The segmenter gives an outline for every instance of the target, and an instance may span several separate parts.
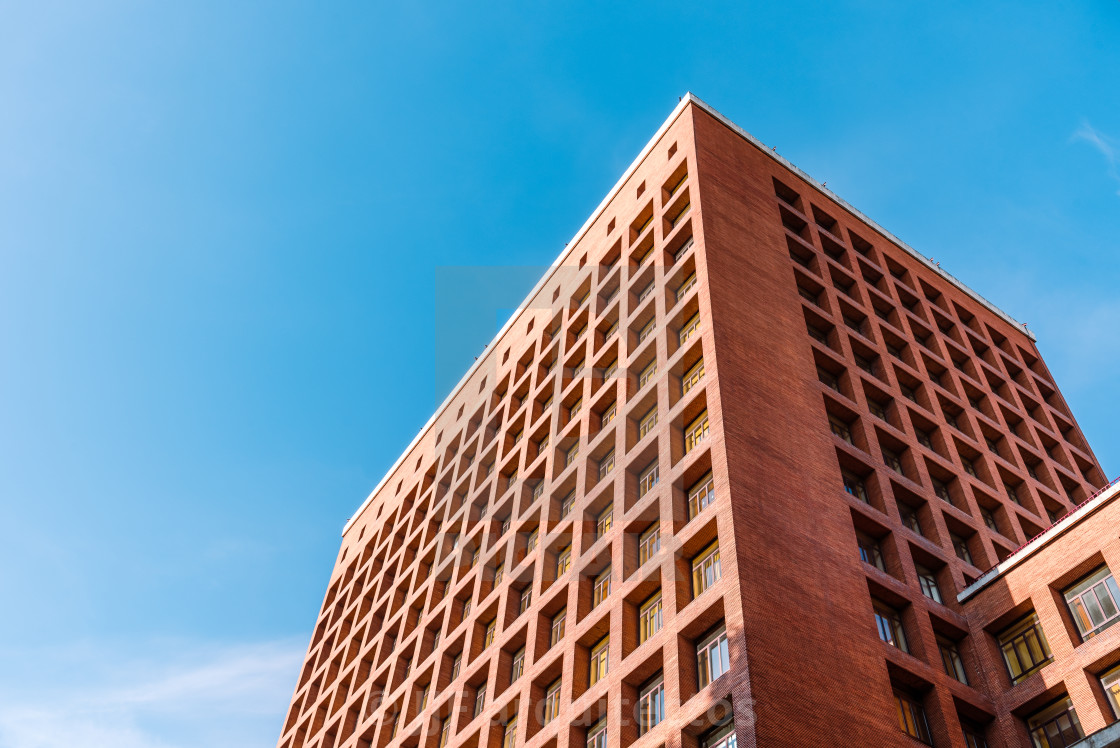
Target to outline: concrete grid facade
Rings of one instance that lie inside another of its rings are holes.
[[[588,745],[711,748],[732,737],[742,746],[921,745],[900,730],[898,696],[920,707],[933,745],[967,747],[966,730],[993,748],[1025,744],[1026,724],[1001,704],[1002,675],[990,666],[991,622],[971,618],[955,596],[1104,486],[1104,476],[1027,331],[693,97],[680,105],[518,311],[349,523],[278,746],[282,748],[545,748]],[[641,695],[661,692],[661,722],[644,731],[636,713]],[[707,683],[696,649],[712,642],[729,667]],[[876,635],[876,609],[896,625],[906,651]],[[969,684],[947,672],[940,646],[955,645]],[[661,626],[642,628],[658,598]]]

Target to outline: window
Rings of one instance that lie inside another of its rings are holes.
[[[1036,614],[1032,613],[1027,617],[1003,632],[997,637],[1006,664],[1013,682],[1017,682],[1050,661],[1051,655],[1043,632]]]
[[[639,331],[637,335],[637,344],[639,345],[649,338],[655,327],[655,319],[651,318]]]
[[[1113,709],[1116,714],[1120,715],[1120,666],[1106,673],[1101,679],[1101,683],[1110,701]]]
[[[499,585],[502,581],[504,577],[504,563],[500,563],[495,567],[493,583],[495,586]]]
[[[718,540],[702,552],[701,556],[693,562],[693,587],[694,597],[698,596],[718,581],[721,577],[721,570]]]
[[[679,333],[679,345],[683,347],[698,329],[700,324],[700,318],[697,312],[683,325]]]
[[[642,687],[639,692],[638,707],[638,716],[639,735],[643,735],[662,722],[665,716],[664,687],[663,677],[659,674],[652,682]]]
[[[528,536],[526,543],[526,554],[531,553],[536,549],[539,538],[539,529],[534,529]]]
[[[547,725],[549,723],[559,715],[560,707],[560,699],[562,682],[559,678],[547,687],[545,695],[544,705],[543,724]]]
[[[1067,697],[1038,712],[1027,720],[1034,748],[1065,748],[1081,740],[1084,736],[1071,700]]]
[[[904,652],[909,652],[899,612],[887,605],[878,601],[873,602],[875,619],[880,639]]]
[[[463,602],[462,619],[466,619],[469,615],[472,608],[472,604],[473,600],[469,598]]]
[[[424,684],[421,688],[418,711],[422,711],[426,708],[430,691],[430,684]]]
[[[905,475],[903,464],[899,455],[887,449],[882,449],[885,464],[897,473],[901,475]]]
[[[656,523],[640,535],[639,542],[639,562],[642,566],[660,551],[660,532],[659,523]]]
[[[737,748],[737,742],[735,730],[733,722],[711,731],[701,742],[702,748]]]
[[[702,442],[709,435],[709,423],[707,413],[705,409],[701,414],[688,425],[685,432],[685,453],[688,453]]]
[[[564,574],[570,569],[571,563],[571,546],[569,545],[559,551],[557,558],[557,565],[556,569],[558,578]]]
[[[531,605],[532,595],[532,590],[530,586],[521,591],[519,597],[519,614],[525,613]]]
[[[461,654],[456,654],[454,658],[452,663],[451,674],[451,680],[453,681],[457,679],[459,675],[462,657]]]
[[[600,539],[608,533],[613,526],[613,503],[610,503],[598,516],[596,522],[596,539]]]
[[[565,455],[565,467],[571,466],[575,461],[579,452],[579,443],[575,442],[567,451]]]
[[[711,473],[709,472],[698,480],[688,491],[687,499],[689,520],[693,519],[702,511],[713,502],[715,497],[714,490],[714,481]]]
[[[653,379],[657,372],[657,362],[655,358],[640,371],[638,379],[638,384],[639,388],[643,388]]]
[[[517,736],[517,717],[512,717],[506,724],[504,728],[502,744],[502,748],[514,748]]]
[[[550,438],[548,434],[545,434],[538,443],[538,453],[544,452],[547,449],[550,442]],[[543,480],[539,485],[543,486]]]
[[[451,726],[451,722],[450,718],[446,717],[440,721],[440,727],[439,748],[446,748],[449,738]]]
[[[601,719],[588,729],[587,735],[586,748],[607,748],[607,725],[605,719]]]
[[[701,689],[729,670],[729,656],[728,641],[724,627],[720,625],[720,628],[702,640],[697,646],[697,655],[699,683]]]
[[[590,684],[594,684],[607,675],[609,667],[609,635],[598,642],[592,649],[590,663]]]
[[[831,432],[838,437],[847,443],[854,444],[849,425],[837,417],[829,414],[828,418]]]
[[[686,372],[682,378],[682,396],[686,394],[703,379],[705,373],[703,357]]]
[[[602,375],[602,380],[608,380],[614,377],[617,372],[617,358],[604,368]]]
[[[485,709],[486,693],[486,684],[481,684],[476,692],[473,713],[473,717],[477,718]]]
[[[525,650],[523,646],[514,653],[511,668],[511,683],[519,679],[524,674],[525,654]]]
[[[568,515],[573,507],[575,499],[575,491],[573,489],[561,499],[560,508],[560,517],[563,518]]]
[[[485,626],[483,645],[484,648],[488,647],[493,643],[496,629],[496,621],[491,619]]]
[[[599,480],[603,480],[615,466],[615,451],[612,449],[600,460],[598,466]]]
[[[963,561],[971,565],[975,565],[968,546],[967,540],[951,532],[950,537],[954,547],[957,556]]]
[[[923,566],[918,564],[916,568],[922,593],[928,598],[939,603],[943,603],[941,593],[934,572]]]
[[[846,471],[843,474],[843,485],[845,492],[854,496],[865,503],[870,503],[867,490],[864,481],[859,477]]]
[[[614,420],[617,410],[617,403],[613,403],[605,409],[601,417],[601,427],[605,427]]]
[[[1000,532],[993,513],[987,508],[982,507],[980,508],[982,519],[987,527],[994,532],[998,533]]]
[[[1065,591],[1064,596],[1082,636],[1086,638],[1091,637],[1120,620],[1120,590],[1108,567],[1102,567],[1087,578]]]
[[[881,546],[877,540],[865,534],[857,532],[857,541],[860,557],[862,561],[876,567],[881,571],[886,571],[884,562],[882,557]]]
[[[566,610],[562,609],[552,617],[550,631],[550,646],[555,646],[558,642],[562,640],[565,634],[566,618]]]
[[[639,304],[647,298],[653,292],[655,284],[652,279],[647,285],[638,291],[637,298],[637,303]]]
[[[697,280],[695,271],[693,271],[682,283],[678,288],[675,295],[676,299],[678,302],[690,291],[695,287]]]
[[[896,689],[894,693],[900,728],[906,734],[932,746],[932,740],[923,706],[915,698]]]
[[[939,636],[937,638],[938,646],[943,665],[947,674],[962,683],[967,685],[968,681],[958,644]]]
[[[611,588],[611,568],[608,566],[605,570],[595,577],[592,593],[592,607],[595,607],[602,603],[610,594]]]
[[[952,503],[951,494],[947,484],[935,478],[931,478],[932,483],[935,495],[942,500],[950,504]]]
[[[988,748],[982,729],[971,725],[965,724],[963,730],[965,740],[966,748]]]
[[[920,521],[916,509],[908,505],[899,503],[898,508],[903,525],[919,535],[923,535]]]
[[[657,418],[658,414],[656,404],[639,420],[638,427],[638,438],[641,439],[651,432],[657,423]]]
[[[663,623],[662,608],[662,599],[660,590],[644,602],[639,610],[639,643],[643,643],[658,632],[661,628]]]
[[[638,479],[638,497],[640,498],[647,494],[659,481],[659,473],[658,464],[656,459],[640,473]]]

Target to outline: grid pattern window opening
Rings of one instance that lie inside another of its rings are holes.
[[[590,684],[594,684],[606,676],[609,670],[609,636],[599,641],[593,648],[591,652],[590,663]]]
[[[639,539],[639,564],[643,565],[656,555],[660,550],[660,528],[659,523],[655,523],[654,525],[642,533]]]
[[[1037,615],[1032,614],[1020,622],[1000,634],[998,639],[1004,659],[1013,682],[1017,682],[1050,661],[1051,654]]]
[[[597,517],[596,522],[596,539],[604,537],[613,527],[613,503],[607,506]]]
[[[665,719],[665,691],[663,678],[658,676],[655,681],[643,687],[639,692],[638,711],[639,734],[644,735]]]
[[[658,417],[657,407],[655,406],[639,419],[638,430],[638,438],[641,439],[651,432],[652,432],[657,423]]]
[[[611,592],[611,568],[608,566],[605,570],[595,577],[593,586],[592,607],[595,607],[604,602]]]
[[[1120,589],[1108,567],[1103,567],[1065,592],[1065,597],[1082,637],[1091,637],[1120,620]]]
[[[544,706],[543,723],[547,725],[559,715],[560,709],[561,688],[562,684],[561,680],[557,679],[547,687],[544,702]]]
[[[929,745],[933,745],[924,709],[918,701],[906,694],[896,691],[894,693],[900,729],[905,733]]]
[[[702,358],[686,372],[682,378],[682,396],[687,394],[694,387],[704,378],[705,371],[703,358]]]
[[[1074,744],[1084,738],[1080,723],[1070,699],[1065,698],[1037,713],[1027,721],[1034,748],[1065,748]]]
[[[709,472],[698,481],[689,489],[687,498],[688,508],[688,515],[690,520],[694,518],[714,501],[715,496],[714,489],[714,481],[711,473]]]
[[[689,453],[701,443],[709,434],[709,424],[707,411],[705,410],[687,426],[685,433],[685,454]]]
[[[656,460],[641,472],[638,478],[638,494],[639,498],[644,496],[659,482],[659,467]]]
[[[660,591],[656,593],[641,606],[639,612],[639,643],[643,643],[662,629],[663,621],[662,597]]]
[[[702,552],[701,556],[693,562],[693,584],[694,596],[698,596],[717,582],[721,577],[721,568],[718,540]]]
[[[908,652],[906,639],[899,611],[877,601],[874,604],[874,612],[879,638],[886,643],[899,649],[904,652]]]
[[[730,669],[728,640],[725,629],[721,627],[718,631],[711,634],[700,642],[697,646],[698,671],[700,688],[703,688]]]

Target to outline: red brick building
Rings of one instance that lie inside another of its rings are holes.
[[[1025,328],[690,95],[681,103],[345,528],[343,542],[278,746],[282,748],[494,748],[816,746],[1018,746],[1028,744],[1027,722],[1068,694],[1087,730],[1115,720],[1102,686],[1077,676],[1112,664],[1109,632],[1078,648],[1048,629],[1069,624],[1044,595],[1115,559],[1115,538],[1098,526],[1085,553],[1070,556],[1089,521],[1081,522],[1023,562],[1015,551],[1093,496],[1107,481]],[[1012,685],[997,637],[1036,610],[1054,655]]]

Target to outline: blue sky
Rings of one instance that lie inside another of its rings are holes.
[[[1108,475],[1120,475],[1120,238],[1120,4],[799,2],[382,4],[351,2],[0,2],[0,600],[0,748],[239,748],[274,745],[345,521],[687,90],[691,90],[1015,317],[1028,323]]]

